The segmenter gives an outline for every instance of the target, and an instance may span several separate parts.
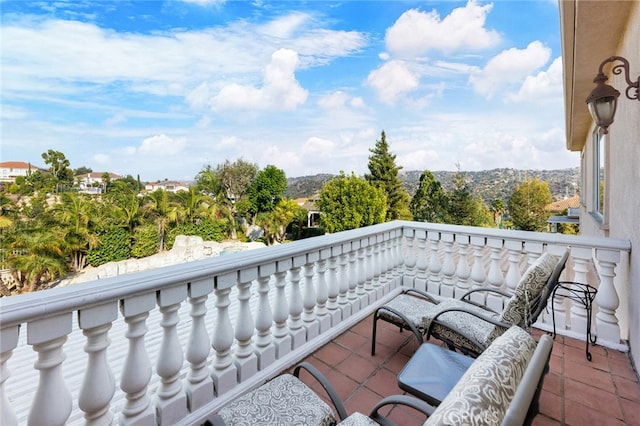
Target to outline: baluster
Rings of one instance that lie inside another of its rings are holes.
[[[429,276],[427,290],[429,293],[437,295],[441,294],[441,284],[440,273],[442,266],[441,267],[439,248],[440,232],[428,232],[427,237],[430,248],[430,253],[428,266]]]
[[[305,262],[305,256],[300,256],[295,258],[289,275],[291,288],[290,292],[289,315],[289,328],[292,338],[292,349],[296,349],[306,342],[306,332],[303,326],[303,322],[301,318],[301,314],[304,308],[300,288],[300,268]]]
[[[384,240],[384,235],[376,235],[375,240],[373,256],[374,276],[374,286],[377,287],[381,286],[386,280],[384,276],[385,271],[383,258],[382,253],[384,250],[385,241]]]
[[[452,254],[453,250],[454,234],[444,233],[440,236],[444,246],[444,259],[441,270],[442,274],[442,285],[440,290],[440,294],[445,297],[454,297],[454,285],[455,283],[454,276],[456,272],[456,267],[454,263]]]
[[[403,285],[404,273],[405,267],[404,262],[404,258],[402,254],[403,234],[403,230],[396,230],[392,248],[393,258],[393,269],[392,274],[394,283],[393,284],[393,289]]]
[[[571,253],[574,263],[574,276],[573,281],[577,283],[588,284],[587,277],[588,265],[592,258],[592,249],[585,247],[573,247]],[[569,321],[571,325],[571,330],[575,332],[583,332],[580,330],[587,330],[587,310],[585,305],[576,301],[573,301],[570,313]]]
[[[12,425],[19,424],[15,412],[11,406],[9,400],[5,387],[5,381],[9,378],[10,373],[7,367],[7,361],[11,358],[13,351],[17,347],[20,325],[3,328],[0,332],[0,364],[0,424],[5,425]]]
[[[457,278],[454,295],[457,299],[469,290],[471,286],[469,280],[471,274],[468,261],[468,252],[470,237],[467,235],[463,235],[457,234],[455,237],[458,247],[459,258],[455,273]]]
[[[331,320],[331,325],[334,326],[338,324],[341,319],[341,313],[339,308],[342,303],[339,298],[340,297],[346,299],[346,286],[344,294],[341,291],[340,284],[338,280],[338,257],[335,253],[335,247],[331,249],[332,253],[328,260],[328,294],[327,307],[329,316]]]
[[[389,276],[390,266],[387,249],[388,245],[388,234],[381,235],[381,241],[376,246],[376,267],[378,294],[378,299],[389,291]]]
[[[616,251],[601,249],[596,249],[596,257],[599,267],[600,282],[595,300],[599,308],[599,311],[596,316],[597,334],[597,339],[610,342],[616,345],[620,345],[620,329],[616,315],[616,311],[619,305],[619,298],[614,285],[615,268],[620,259],[620,253]]]
[[[360,309],[369,304],[368,303],[368,297],[366,293],[364,285],[366,281],[365,259],[365,255],[366,249],[363,245],[362,240],[360,243],[360,247],[357,251],[357,263],[356,267],[357,273],[357,284],[356,293],[360,301]]]
[[[418,246],[416,258],[416,275],[414,287],[425,291],[429,291],[428,286],[428,278],[429,262],[427,259],[427,254],[426,245],[428,234],[426,231],[421,230],[417,230],[416,233],[417,244]]]
[[[356,243],[352,243],[352,249],[349,251],[348,258],[348,281],[349,285],[348,294],[348,298],[351,309],[352,315],[359,310],[359,302],[357,298],[356,289],[358,278],[356,264],[357,249],[353,247]]]
[[[211,349],[211,342],[206,328],[205,317],[207,310],[206,303],[209,293],[213,292],[214,286],[213,279],[203,279],[189,284],[188,289],[189,302],[191,306],[190,315],[192,319],[186,355],[190,368],[185,383],[188,408],[190,412],[196,411],[212,400],[214,393],[214,385],[208,369],[207,359]]]
[[[147,332],[146,320],[149,315],[149,311],[155,307],[155,292],[143,295],[136,296],[121,300],[120,305],[120,310],[128,327],[125,336],[129,341],[129,345],[121,378],[120,387],[126,395],[126,402],[121,412],[120,424],[124,425],[135,424],[150,424],[155,423],[154,412],[151,406],[147,390],[152,373],[151,364],[145,346],[145,336]]]
[[[182,302],[187,298],[187,284],[168,288],[157,291],[157,303],[162,316],[161,325],[163,329],[162,341],[156,367],[157,374],[162,378],[156,394],[156,410],[158,423],[162,425],[172,425],[187,415],[187,405],[186,394],[183,390],[180,378],[180,371],[184,363],[183,351],[178,337],[177,326],[179,320],[178,311]]]
[[[486,276],[483,260],[483,253],[485,245],[485,237],[471,236],[470,240],[473,248],[473,253],[474,259],[471,271],[472,289],[485,286]],[[471,296],[471,300],[478,303],[485,303],[485,297],[476,293]]]
[[[257,279],[258,273],[258,267],[253,267],[240,270],[239,275],[238,292],[237,296],[238,302],[238,311],[235,330],[235,336],[237,343],[237,347],[235,353],[235,362],[237,369],[239,382],[242,382],[256,374],[258,369],[257,360],[253,343],[253,334],[255,329],[255,325],[251,311],[250,301],[252,280]]]
[[[331,326],[331,319],[328,314],[327,305],[327,301],[329,297],[329,291],[326,280],[325,275],[327,268],[327,262],[326,258],[330,256],[330,250],[323,250],[320,254],[320,259],[316,262],[317,278],[317,288],[316,315],[316,319],[320,326],[320,333],[326,332]]]
[[[366,248],[365,255],[365,262],[364,266],[365,270],[365,276],[364,289],[367,294],[369,299],[369,303],[372,303],[376,298],[374,293],[373,281],[375,274],[374,249],[373,245],[375,244],[375,237],[370,237]]]
[[[504,283],[504,278],[501,269],[500,260],[501,262],[501,254],[504,240],[495,238],[488,238],[487,243],[490,249],[490,266],[487,280],[490,287],[496,290],[502,290]],[[488,293],[486,303],[488,307],[498,312],[502,311],[504,303],[504,298],[501,296],[494,293]]]
[[[216,302],[215,306],[217,311],[215,328],[213,333],[212,346],[215,352],[215,358],[213,364],[212,378],[214,382],[214,386],[217,396],[222,395],[237,385],[237,369],[233,362],[233,358],[231,354],[231,350],[234,338],[234,334],[229,315],[229,311],[231,287],[236,283],[236,273],[217,277],[216,282],[216,288],[214,292],[216,296]]]
[[[520,261],[522,254],[523,246],[523,242],[519,240],[507,240],[505,243],[505,247],[508,253],[509,268],[506,277],[506,281],[507,291],[512,295],[521,278],[520,266]]]
[[[270,264],[258,266],[258,293],[259,295],[256,316],[256,329],[257,333],[255,345],[256,353],[258,360],[258,369],[261,370],[274,363],[276,358],[276,350],[273,342],[271,330],[273,323],[273,317],[269,300],[269,295],[271,275],[276,272],[276,263],[270,263]]]
[[[289,330],[287,326],[287,321],[289,314],[289,307],[286,295],[286,275],[291,266],[291,259],[282,261],[278,261],[276,265],[275,280],[275,286],[276,292],[274,300],[274,329],[273,333],[274,337],[274,343],[276,351],[276,357],[280,359],[291,352],[292,344],[292,339],[289,334]]]
[[[316,293],[313,282],[314,272],[314,263],[319,259],[319,252],[308,253],[306,262],[303,267],[304,275],[303,300],[304,310],[302,316],[303,322],[307,335],[307,340],[311,340],[318,336],[320,331],[319,325],[316,319],[315,309],[317,301]]]
[[[403,228],[404,236],[406,240],[404,257],[402,255],[401,248],[398,247],[399,252],[398,254],[400,259],[404,260],[403,267],[404,271],[401,271],[402,281],[402,285],[408,288],[415,288],[415,275],[416,273],[415,268],[417,263],[416,254],[414,248],[415,239],[414,236],[414,230]]]
[[[112,322],[117,318],[117,302],[80,310],[78,314],[79,325],[87,339],[84,349],[88,356],[88,362],[79,396],[78,403],[79,408],[85,413],[86,425],[94,425],[111,424],[114,416],[110,409],[110,403],[115,392],[115,378],[107,361],[107,349],[110,344],[108,333],[112,326]]]
[[[349,258],[348,249],[344,244],[339,255],[339,264],[338,277],[340,290],[338,300],[342,314],[342,318],[346,318],[350,316],[352,311],[351,307],[349,291],[349,283],[348,262]]]

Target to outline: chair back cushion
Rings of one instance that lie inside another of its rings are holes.
[[[500,424],[514,396],[536,347],[536,342],[527,332],[514,325],[500,336],[477,358],[434,412],[423,425],[493,425]]]
[[[527,317],[534,307],[540,294],[554,270],[560,259],[558,256],[545,252],[525,271],[514,291],[514,293],[507,303],[501,314],[501,321],[515,325],[525,326]]]

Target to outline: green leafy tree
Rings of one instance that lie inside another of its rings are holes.
[[[250,201],[250,213],[254,215],[263,212],[271,212],[280,201],[287,187],[287,180],[284,171],[272,165],[268,165],[262,170],[257,173],[256,177],[250,186],[247,191],[248,197]]]
[[[93,170],[91,168],[84,166],[82,166],[78,168],[73,170],[74,177],[75,176],[82,175],[90,173],[92,173]]]
[[[153,225],[146,225],[137,227],[133,235],[133,243],[131,249],[131,253],[134,258],[143,258],[157,253],[159,244],[159,238],[155,228]]]
[[[550,214],[544,207],[553,201],[552,195],[547,182],[535,178],[533,179],[528,179],[517,185],[508,202],[509,213],[512,223],[517,229],[531,231],[545,231],[547,227],[547,220]]]
[[[411,201],[409,208],[414,220],[438,223],[448,223],[448,198],[441,184],[429,170],[426,170],[421,174],[418,188]]]
[[[70,169],[70,163],[69,161],[62,152],[51,150],[49,150],[41,155],[44,161],[49,167],[50,176],[53,180],[54,187],[57,192],[64,189],[65,190],[72,187],[74,175],[72,169]]]
[[[386,133],[382,131],[380,140],[376,141],[375,147],[369,151],[371,152],[368,165],[369,174],[365,175],[366,180],[372,185],[383,190],[386,196],[387,209],[386,216],[387,221],[398,219],[411,219],[411,214],[408,207],[410,202],[410,198],[397,173],[403,168],[395,164],[396,155],[390,153],[388,144],[386,140]]]
[[[289,225],[296,217],[299,211],[303,210],[294,200],[280,200],[272,211],[264,212],[259,213],[255,222],[264,229],[268,246],[276,242],[281,243],[285,241],[286,234],[286,230]]]
[[[322,213],[321,224],[327,232],[338,232],[384,222],[386,211],[386,197],[383,190],[370,184],[363,178],[356,177],[353,173],[348,177],[342,171],[339,176],[333,178],[325,184],[320,192],[317,206]]]
[[[231,212],[231,217],[233,221],[231,229],[231,239],[237,239],[235,218],[241,206],[243,210],[248,210],[248,205],[246,199],[246,193],[251,184],[254,180],[259,170],[257,165],[247,162],[242,159],[239,159],[232,163],[228,159],[223,165],[219,165],[216,169],[216,174],[221,186],[225,201]]]
[[[493,223],[492,217],[489,210],[480,197],[474,197],[471,193],[465,174],[459,171],[453,178],[453,188],[448,194],[448,214],[450,223],[467,226],[479,226],[490,227]]]

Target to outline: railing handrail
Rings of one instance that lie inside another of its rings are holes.
[[[535,242],[568,245],[574,247],[594,247],[624,252],[631,252],[631,241],[627,239],[620,239],[605,237],[589,237],[577,235],[570,235],[558,233],[547,233],[541,232],[487,228],[435,223],[404,221],[400,221],[403,227],[424,229],[434,231],[453,233],[476,236],[515,239]]]
[[[192,282],[251,267],[305,255],[310,252],[323,252],[358,239],[363,240],[378,234],[406,228],[475,236],[500,238],[566,245],[574,247],[594,247],[625,252],[631,252],[631,241],[620,239],[576,236],[552,233],[546,233],[419,222],[403,221],[399,220],[338,233],[320,236],[281,245],[235,253],[231,256],[222,256],[194,261],[140,272],[101,279],[98,286],[95,281],[41,291],[15,296],[0,298],[0,323],[3,328],[24,323],[33,317],[46,318],[65,312],[75,311],[164,288],[180,282]]]
[[[192,282],[252,267],[305,255],[310,252],[321,252],[358,239],[362,240],[371,236],[401,228],[402,224],[398,221],[394,221],[334,234],[329,234],[275,246],[235,253],[231,256],[221,256],[193,261],[130,274],[116,276],[95,281],[8,297],[0,298],[0,323],[3,328],[23,323],[34,318],[47,318],[61,313],[74,311],[119,300],[125,298],[172,286],[179,282]]]

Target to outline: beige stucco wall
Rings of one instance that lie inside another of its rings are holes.
[[[633,358],[637,368],[640,367],[640,101],[628,99],[623,90],[628,86],[623,76],[609,74],[609,83],[621,92],[615,117],[615,121],[609,129],[608,139],[606,143],[606,158],[605,221],[604,225],[590,214],[594,202],[592,193],[594,172],[593,161],[594,152],[591,137],[593,126],[586,139],[582,152],[583,194],[586,206],[582,206],[581,223],[581,234],[586,235],[630,239],[632,244],[632,252],[629,260],[630,274],[628,282],[619,283],[620,313],[627,311],[629,315],[628,324],[622,324],[623,331],[627,332]],[[625,57],[629,61],[631,79],[637,81],[640,75],[640,1],[632,8],[625,28],[612,28],[611,31],[620,31],[621,37],[616,50],[608,53],[609,56],[616,55]],[[594,76],[598,72],[596,67],[592,72]]]

